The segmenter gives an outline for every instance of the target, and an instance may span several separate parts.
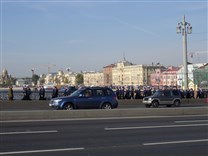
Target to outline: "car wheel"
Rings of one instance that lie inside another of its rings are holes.
[[[152,104],[152,105],[154,108],[158,108],[159,107],[159,103],[157,101],[153,101]]]
[[[73,110],[74,109],[73,104],[69,103],[66,103],[63,108],[65,110]]]
[[[112,109],[112,107],[110,103],[104,103],[101,108],[102,109]]]
[[[181,103],[180,102],[179,100],[175,100],[174,102],[174,106],[177,107],[179,107]]]

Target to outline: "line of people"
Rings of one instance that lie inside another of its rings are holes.
[[[145,88],[142,90],[139,89],[141,88],[128,87],[120,86],[122,87],[117,87],[115,92],[118,99],[141,99],[144,97],[153,95],[156,91],[156,89],[149,88]],[[193,89],[187,90],[180,90],[182,99],[183,98],[207,98],[208,96],[208,92],[204,91],[205,90],[198,89],[196,93],[195,93]],[[25,86],[27,87],[23,87],[23,96],[22,100],[31,100],[31,94],[32,94],[31,90],[29,86]],[[45,90],[44,86],[40,86],[39,91],[39,100],[46,100],[45,94]],[[7,94],[9,100],[14,100],[13,86],[9,86],[8,92],[8,96]],[[55,98],[59,96],[59,90],[55,85],[52,91],[51,98]],[[72,88],[68,88],[66,87],[64,91],[63,97],[64,96],[66,96],[70,95],[69,92],[69,90],[71,94]],[[74,92],[74,89],[73,90]]]
[[[31,97],[32,92],[29,86],[25,86],[27,87],[23,87],[23,91],[22,93],[23,95],[22,100],[32,100]],[[45,94],[45,90],[44,86],[40,86],[39,91],[39,100],[46,100]],[[7,97],[8,97],[8,100],[14,100],[14,96],[13,87],[11,86],[9,86]],[[55,85],[52,92],[51,98],[55,98],[58,97],[59,93],[59,91],[57,87]]]
[[[156,89],[154,88],[145,88],[142,90],[139,89],[141,88],[134,89],[134,87],[126,87],[126,89],[123,85],[123,87],[117,87],[115,92],[118,99],[141,99],[145,97],[153,95],[156,91]],[[196,94],[192,88],[190,89],[184,90],[180,90],[181,96],[181,98],[206,98],[208,96],[208,92],[204,91],[200,89],[199,88],[196,92]]]
[[[45,95],[45,90],[44,86],[40,86],[39,93],[39,100],[46,100]],[[55,85],[54,88],[53,87],[51,98],[55,98],[58,97],[59,93],[59,91],[57,87]]]

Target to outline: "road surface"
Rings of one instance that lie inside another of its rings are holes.
[[[134,117],[112,118],[106,119],[98,118],[83,120],[85,119],[64,120],[56,121],[50,120],[46,121],[42,120],[30,121],[31,122],[21,121],[15,122],[1,121],[0,141],[0,155],[47,156],[55,156],[59,155],[63,156],[67,156],[71,155],[76,156],[84,156],[82,155],[91,156],[125,156],[129,155],[134,156],[158,156],[208,156],[208,116],[200,115],[202,116],[183,116],[161,117]]]

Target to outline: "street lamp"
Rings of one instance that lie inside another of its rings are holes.
[[[31,69],[32,73],[32,77],[34,75],[35,69],[33,68]]]
[[[186,90],[188,87],[188,76],[187,61],[187,33],[190,34],[192,33],[192,28],[191,24],[185,21],[185,14],[183,17],[183,21],[179,23],[178,24],[177,29],[176,27],[177,34],[180,33],[182,33],[182,37],[183,49],[183,58],[184,74],[184,89]]]

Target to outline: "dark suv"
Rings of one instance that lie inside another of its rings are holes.
[[[147,108],[151,107],[151,106],[156,108],[160,106],[158,105],[166,105],[168,107],[173,106],[171,105],[178,107],[180,106],[181,102],[181,95],[179,90],[160,90],[156,91],[152,96],[150,96],[143,98],[143,102]]]
[[[118,104],[117,99],[115,94],[110,88],[104,87],[86,87],[79,89],[74,92],[69,96],[65,97],[60,97],[52,99],[51,100],[49,104],[49,106],[50,106],[56,109],[62,109],[66,110],[77,109],[90,109],[95,108],[104,109],[108,109],[117,108],[118,106]]]

